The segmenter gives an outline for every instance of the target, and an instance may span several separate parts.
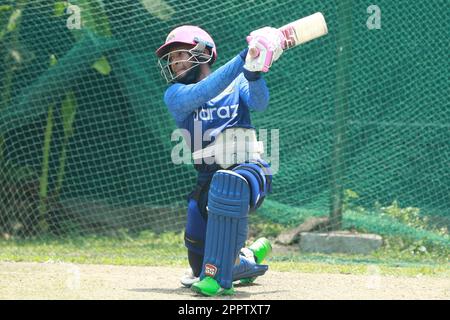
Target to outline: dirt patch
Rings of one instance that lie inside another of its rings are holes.
[[[181,287],[179,280],[185,269],[180,268],[158,267],[141,267],[55,263],[24,263],[0,262],[0,299],[148,299],[175,300],[202,299],[188,289]],[[219,299],[297,300],[317,299],[450,299],[450,279],[446,277],[406,277],[334,274],[312,274],[292,272],[276,272],[270,271],[264,276],[259,278],[254,284],[245,286],[236,286],[236,295],[232,297],[224,297]]]

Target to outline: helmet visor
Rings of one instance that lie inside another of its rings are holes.
[[[167,83],[173,83],[183,77],[191,70],[197,66],[201,64],[207,64],[212,60],[213,56],[212,50],[208,50],[210,54],[206,54],[205,51],[206,46],[205,43],[199,42],[196,46],[190,49],[179,49],[170,51],[158,59],[158,65],[161,70],[161,74]],[[180,73],[176,74],[173,70],[173,66],[178,63],[189,63],[192,65],[190,67]],[[173,57],[178,53],[182,53],[183,52],[187,53],[189,57],[188,59],[174,61]]]

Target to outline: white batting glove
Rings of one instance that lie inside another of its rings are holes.
[[[282,32],[275,28],[269,27],[265,27],[251,32],[247,39],[249,46],[249,50],[244,67],[246,69],[253,72],[257,71],[268,72],[273,62],[278,60],[283,52],[285,41]]]

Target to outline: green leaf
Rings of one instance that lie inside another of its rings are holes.
[[[4,163],[4,159],[5,145],[5,140],[1,134],[0,137],[0,165]]]
[[[17,26],[18,20],[20,20],[22,13],[23,12],[19,9],[17,9],[11,14],[7,27],[7,31],[10,32],[15,30]]]
[[[145,9],[152,15],[163,21],[165,21],[170,20],[173,15],[174,15],[175,11],[172,7],[163,0],[140,0]]]
[[[59,160],[59,165],[56,182],[55,190],[55,194],[59,195],[63,185],[65,172],[65,165],[67,157],[67,152],[69,140],[73,134],[74,130],[73,125],[76,113],[76,98],[73,91],[70,91],[66,96],[62,104],[63,127],[64,129],[64,142],[60,153]]]
[[[59,17],[64,15],[65,13],[65,11],[68,6],[68,2],[66,1],[56,1],[54,7],[54,16]]]
[[[73,127],[73,123],[75,118],[76,110],[76,99],[74,94],[73,91],[70,91],[62,103],[62,112],[63,120],[64,134],[67,138],[68,137],[72,136],[74,131]]]
[[[44,140],[43,153],[42,166],[42,170],[41,175],[39,181],[39,209],[40,215],[39,219],[38,224],[41,230],[46,231],[48,227],[46,219],[47,205],[47,200],[49,180],[49,164],[51,141],[53,125],[53,106],[50,106],[48,112],[47,123],[45,131]]]
[[[40,184],[39,193],[41,200],[46,198],[48,193],[48,176],[49,166],[50,150],[53,125],[53,106],[50,106],[48,112],[47,121],[44,138],[43,154],[42,169],[40,180]]]
[[[53,53],[50,57],[50,66],[53,66],[57,64],[57,59],[55,55]]]
[[[103,75],[109,75],[111,71],[111,67],[106,57],[104,56],[101,57],[101,58],[94,63],[92,67],[96,70]]]
[[[107,15],[98,0],[77,0],[77,6],[80,7],[82,23],[82,28],[87,28],[91,30],[95,33],[102,36],[110,37],[112,34],[110,29],[109,20]]]
[[[12,10],[12,6],[8,5],[0,5],[0,12]]]

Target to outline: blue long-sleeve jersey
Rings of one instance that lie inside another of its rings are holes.
[[[216,136],[226,128],[234,127],[253,128],[251,123],[250,110],[263,111],[268,107],[269,95],[265,80],[261,77],[253,81],[248,81],[243,73],[244,60],[240,54],[204,79],[194,84],[186,85],[179,83],[172,84],[165,92],[164,101],[179,128],[187,130],[191,136],[186,140],[192,152],[205,147],[214,140]],[[198,171],[208,171],[207,166],[196,166]],[[195,139],[201,142],[194,143]]]

